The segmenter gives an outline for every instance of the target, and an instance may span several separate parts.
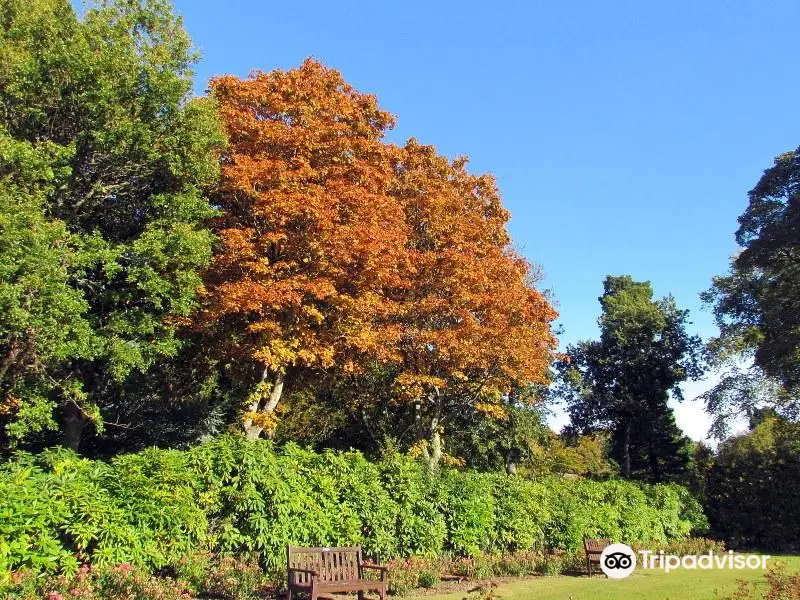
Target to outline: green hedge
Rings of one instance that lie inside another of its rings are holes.
[[[278,448],[266,441],[249,442],[238,436],[224,436],[186,451],[151,449],[105,462],[85,460],[61,448],[36,455],[22,454],[0,468],[0,577],[24,566],[39,571],[74,571],[81,561],[104,565],[128,562],[153,569],[172,565],[192,550],[212,550],[230,554],[258,553],[268,571],[283,569],[285,544],[322,546],[362,545],[368,554],[382,560],[408,556],[473,556],[480,553],[549,548],[571,550],[578,548],[584,535],[602,535],[625,541],[675,539],[706,530],[707,523],[698,504],[685,489],[674,485],[645,485],[616,480],[604,481],[553,479],[532,481],[521,477],[444,469],[434,475],[421,463],[400,455],[373,463],[357,452],[315,452],[290,444]]]

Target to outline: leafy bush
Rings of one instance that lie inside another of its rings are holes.
[[[474,556],[457,558],[450,563],[449,569],[452,574],[468,579],[486,579],[495,575],[499,571],[498,566],[502,560],[501,555],[489,554],[479,554]]]
[[[556,575],[566,572],[578,572],[583,570],[584,556],[583,552],[563,552],[520,551],[501,555],[486,553],[470,557],[462,557],[454,559],[446,567],[449,573],[468,579],[487,579],[493,577],[511,576],[515,577],[535,575]]]
[[[787,573],[784,566],[779,565],[770,569],[764,577],[765,581],[751,581],[739,580],[737,589],[731,594],[719,600],[800,600],[800,572],[792,574]],[[763,588],[766,582],[766,589]]]
[[[438,583],[440,578],[438,573],[433,570],[422,570],[418,576],[418,586],[422,588],[432,588]]]
[[[217,560],[213,561],[206,577],[200,584],[198,591],[201,595],[216,598],[225,598],[231,600],[246,600],[250,598],[263,597],[262,591],[271,582],[254,559],[240,559],[232,557],[222,557]]]
[[[502,555],[497,564],[495,574],[497,576],[508,576],[517,577],[533,575],[540,572],[541,566],[544,560],[544,556],[540,551],[520,551],[509,554]]]
[[[523,477],[445,469],[433,473],[422,463],[398,454],[374,463],[357,452],[314,452],[290,443],[280,448],[265,440],[248,441],[238,436],[223,436],[186,451],[151,449],[107,462],[85,460],[66,450],[47,451],[39,455],[21,454],[0,468],[0,581],[15,569],[73,574],[81,562],[104,566],[125,562],[153,570],[169,567],[189,569],[186,556],[212,551],[224,555],[260,557],[260,567],[275,580],[285,570],[285,545],[332,546],[362,545],[368,557],[383,561],[399,557],[473,557],[471,578],[504,569],[488,562],[514,553],[580,550],[584,536],[604,536],[619,541],[653,540],[661,544],[705,529],[706,523],[698,504],[685,489],[675,485],[646,485],[616,480],[600,481],[554,477],[533,481]]]
[[[388,592],[393,595],[404,595],[418,587],[431,588],[439,581],[443,568],[442,560],[420,557],[410,557],[405,559],[396,559],[388,562],[389,571],[388,576]]]
[[[656,552],[662,551],[666,554],[680,556],[695,555],[699,556],[710,552],[714,554],[723,554],[726,550],[724,542],[714,539],[699,537],[693,537],[691,538],[672,540],[666,543],[657,541],[639,542],[632,544],[632,548],[637,552],[642,549]]]
[[[494,477],[495,515],[495,547],[502,550],[513,551],[535,548],[542,548],[545,544],[545,535],[543,527],[553,519],[550,510],[551,505],[548,501],[548,489],[542,484],[518,477]]]
[[[475,556],[494,546],[495,530],[495,499],[494,480],[491,475],[450,471],[443,476],[443,486],[446,491],[446,499],[443,512],[447,523],[447,546],[455,555]]]
[[[422,556],[433,557],[441,555],[447,533],[445,518],[440,509],[443,500],[443,490],[437,485],[438,481],[420,462],[395,454],[377,465],[381,472],[381,478],[388,494],[398,506],[394,529],[396,540],[393,556]]]
[[[547,554],[542,562],[540,571],[543,576],[555,576],[561,574],[563,567],[563,560],[561,556],[556,554]]]
[[[169,578],[155,577],[127,563],[113,567],[90,568],[85,565],[71,575],[63,575],[44,577],[37,577],[31,572],[17,573],[4,585],[0,586],[0,600],[95,600],[187,600],[190,596],[184,583]]]
[[[137,565],[159,568],[167,565],[206,540],[207,516],[196,504],[196,492],[185,454],[177,451],[149,450],[139,454],[116,458],[111,464],[78,458],[73,452],[60,449],[46,451],[38,455],[23,454],[0,469],[0,494],[4,499],[0,512],[0,576],[11,569],[30,568],[36,571],[75,573],[80,562],[90,562],[99,566],[130,562]]]

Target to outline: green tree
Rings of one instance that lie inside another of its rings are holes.
[[[532,460],[551,432],[546,423],[543,402],[547,389],[541,385],[514,386],[512,391],[497,402],[489,412],[470,410],[453,411],[446,429],[447,450],[450,454],[463,459],[469,468],[487,471],[504,471],[515,474],[520,469],[529,469]]]
[[[681,474],[688,460],[686,441],[676,424],[668,401],[671,394],[682,400],[679,383],[701,374],[699,355],[700,339],[687,333],[688,311],[678,309],[672,296],[654,301],[651,283],[634,281],[630,276],[608,276],[604,283],[604,294],[600,299],[602,314],[599,320],[601,335],[599,341],[583,341],[569,347],[560,367],[560,395],[566,400],[571,419],[571,429],[585,434],[600,430],[609,430],[612,436],[612,457],[618,462],[625,477],[645,477],[658,481],[675,478]]]
[[[800,148],[777,156],[772,167],[766,170],[755,187],[749,193],[749,205],[738,220],[736,239],[742,250],[732,261],[728,275],[714,278],[712,287],[701,296],[713,309],[721,335],[709,342],[709,351],[718,366],[733,365],[720,382],[706,397],[707,408],[715,418],[715,431],[720,438],[727,434],[727,423],[735,414],[749,415],[759,407],[772,406],[785,416],[796,416],[800,411],[800,313],[797,306],[800,294]],[[742,368],[741,363],[753,361],[753,369]]]
[[[690,458],[686,475],[681,482],[699,499],[705,498],[708,478],[710,472],[714,464],[714,460],[715,456],[712,448],[704,443],[692,441],[688,445],[688,453]]]
[[[18,442],[43,429],[55,429],[59,419],[68,445],[76,448],[88,422],[102,430],[104,421],[115,421],[120,394],[131,374],[148,370],[159,357],[174,355],[180,344],[175,330],[192,307],[201,280],[197,271],[210,261],[213,237],[203,224],[212,213],[204,191],[217,180],[217,149],[224,142],[214,108],[207,100],[191,98],[191,65],[197,58],[181,23],[165,0],[122,0],[93,4],[80,19],[68,0],[4,0],[0,5],[0,194],[3,200],[0,215],[0,404],[6,442]]]
[[[747,433],[730,438],[721,444],[707,478],[706,504],[713,531],[734,547],[756,547],[773,550],[796,550],[800,544],[800,504],[797,500],[800,495],[800,425],[762,414],[763,420]]]

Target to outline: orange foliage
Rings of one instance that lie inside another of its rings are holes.
[[[206,279],[207,303],[204,318],[212,322],[222,320],[235,324],[244,336],[236,342],[259,363],[273,371],[285,371],[289,366],[332,367],[335,363],[356,370],[363,356],[391,360],[398,330],[386,317],[395,310],[390,300],[391,290],[404,284],[402,273],[408,270],[402,208],[387,193],[393,177],[389,156],[393,149],[380,141],[386,130],[393,125],[393,116],[379,109],[375,97],[358,93],[345,84],[338,73],[308,59],[299,70],[255,74],[245,81],[229,75],[212,80],[211,90],[218,103],[231,141],[223,163],[223,180],[217,202],[223,213],[215,225],[222,244]]]
[[[220,239],[219,251],[205,278],[205,304],[200,316],[203,326],[224,333],[226,351],[276,374],[307,366],[358,374],[370,363],[395,364],[397,397],[415,400],[434,391],[465,389],[476,394],[472,402],[506,393],[514,382],[544,382],[554,345],[549,323],[556,315],[544,297],[529,282],[530,266],[509,248],[507,217],[492,177],[469,175],[464,158],[451,162],[412,140],[401,149],[382,140],[394,117],[380,109],[374,96],[358,93],[345,83],[338,72],[309,59],[298,69],[254,74],[245,81],[229,75],[214,79],[210,85],[231,139],[223,161],[222,182],[215,202],[222,211],[214,225]]]
[[[493,177],[468,174],[465,158],[451,162],[437,154],[432,147],[420,145],[412,138],[403,150],[396,166],[397,178],[395,193],[405,206],[410,234],[409,251],[416,266],[402,308],[403,333],[399,345],[404,358],[403,371],[397,379],[398,386],[417,399],[426,389],[454,387],[474,391],[474,399],[498,397],[509,392],[513,382],[545,383],[555,343],[549,324],[557,315],[545,298],[530,284],[531,270],[527,262],[509,248],[510,240],[505,227],[509,215],[503,207]]]

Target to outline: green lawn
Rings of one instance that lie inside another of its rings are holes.
[[[626,579],[620,580],[607,579],[601,575],[590,578],[569,576],[544,577],[515,581],[501,584],[497,590],[501,600],[692,600],[715,600],[722,593],[729,593],[736,588],[736,579],[761,580],[764,572],[758,569],[730,570],[726,569],[694,570],[678,569],[667,574],[660,570],[638,570]],[[462,592],[445,594],[418,596],[412,600],[460,600],[469,594]],[[768,566],[774,565],[778,559],[787,563],[789,570],[793,572],[800,570],[800,556],[769,558]]]

